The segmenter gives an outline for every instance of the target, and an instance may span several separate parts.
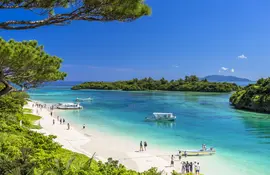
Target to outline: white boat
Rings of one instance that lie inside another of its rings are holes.
[[[82,109],[83,107],[78,103],[60,103],[55,107],[58,109],[68,109],[66,110],[71,109],[71,110],[74,109]]]
[[[200,149],[202,150],[181,150],[179,151],[179,155],[184,156],[201,156],[208,155],[212,155],[216,153],[216,150],[213,148],[209,148],[211,149],[204,150]]]
[[[156,112],[152,114],[154,115],[150,117],[146,117],[145,120],[146,121],[174,121],[176,120],[176,116],[173,115],[173,113],[158,113]]]
[[[92,101],[93,99],[89,97],[90,98],[76,98],[76,101],[79,102],[88,101]]]

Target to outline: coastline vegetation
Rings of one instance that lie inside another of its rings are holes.
[[[258,80],[256,84],[251,84],[237,91],[230,97],[230,101],[233,106],[238,109],[250,110],[251,111],[265,113],[270,113],[270,76],[269,78],[263,79],[263,78]]]
[[[137,79],[136,78],[128,81],[105,82],[85,82],[81,84],[73,86],[71,90],[89,89],[108,90],[113,90],[134,91],[146,91],[153,90],[176,91],[185,91],[208,92],[228,92],[235,91],[240,89],[242,88],[233,83],[229,83],[223,82],[222,83],[216,82],[209,82],[206,80],[199,80],[199,78],[194,75],[190,75],[192,76],[186,76],[185,79],[173,80],[169,81],[163,78],[159,80],[155,80],[151,78]]]
[[[160,173],[156,168],[152,168],[149,170],[142,173],[127,169],[117,161],[110,159],[105,163],[100,162],[81,154],[75,153],[62,148],[58,143],[54,142],[55,135],[45,136],[32,130],[34,125],[33,122],[39,119],[41,117],[26,113],[25,114],[23,107],[27,101],[28,95],[24,92],[11,92],[4,96],[0,97],[0,175],[18,174],[23,175],[38,175],[42,174],[49,175],[54,175],[58,174],[67,175],[98,175],[109,174],[114,175],[118,174],[129,175],[159,175]],[[22,126],[20,126],[20,121],[22,121]]]

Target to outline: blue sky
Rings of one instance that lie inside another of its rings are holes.
[[[18,31],[8,31],[0,30],[0,36],[6,39],[13,38],[20,41],[33,39],[38,40],[40,44],[44,45],[47,52],[64,59],[62,70],[68,73],[67,80],[99,80],[108,81],[147,77],[177,79],[186,75],[195,74],[201,77],[214,74],[232,75],[249,78],[254,80],[261,77],[266,77],[270,75],[270,10],[270,0],[207,0],[203,1],[195,0],[171,0],[167,1],[155,0],[146,1],[152,8],[152,15],[130,23],[111,22],[105,23],[76,21],[67,26],[54,26],[44,27],[32,30]],[[0,21],[7,19],[31,18],[33,14],[17,10],[0,12]]]

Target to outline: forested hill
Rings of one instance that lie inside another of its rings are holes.
[[[257,112],[270,113],[270,77],[266,79],[259,79],[256,84],[251,84],[236,92],[230,97],[230,101],[235,108],[240,109],[244,109],[253,111]]]
[[[159,80],[155,80],[151,78],[138,79],[134,79],[127,81],[105,82],[86,82],[72,87],[72,90],[87,89],[111,90],[137,91],[157,90],[174,91],[188,91],[211,92],[228,92],[235,91],[241,89],[240,87],[233,83],[225,83],[209,82],[206,80],[199,80],[199,78],[193,75],[194,76],[187,76],[183,79],[173,80],[169,81],[163,78]]]

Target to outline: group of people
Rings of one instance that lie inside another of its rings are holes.
[[[61,124],[65,124],[65,120],[63,117],[63,119],[58,116],[57,117],[57,121],[61,122],[59,123]],[[67,124],[67,130],[71,129],[70,128],[70,124],[68,122]],[[55,125],[55,119],[53,119],[53,125]],[[52,112],[51,115],[52,117]]]
[[[189,173],[196,173],[194,174],[199,175],[200,171],[200,166],[199,162],[196,162],[192,163],[194,162],[183,161],[182,163],[182,167],[181,172],[182,174]]]
[[[42,105],[44,104],[40,104],[36,102],[37,103],[33,103],[32,106],[33,107],[42,108],[46,108],[46,104]]]
[[[192,162],[184,161],[180,163],[182,164],[182,166],[181,170],[181,174],[192,173],[194,172],[196,175],[199,175],[200,169],[200,167],[199,162],[194,162],[194,163]],[[174,155],[171,155],[171,166],[174,166]]]
[[[145,140],[144,143],[141,141],[140,142],[140,151],[146,151],[147,146],[147,142]]]

